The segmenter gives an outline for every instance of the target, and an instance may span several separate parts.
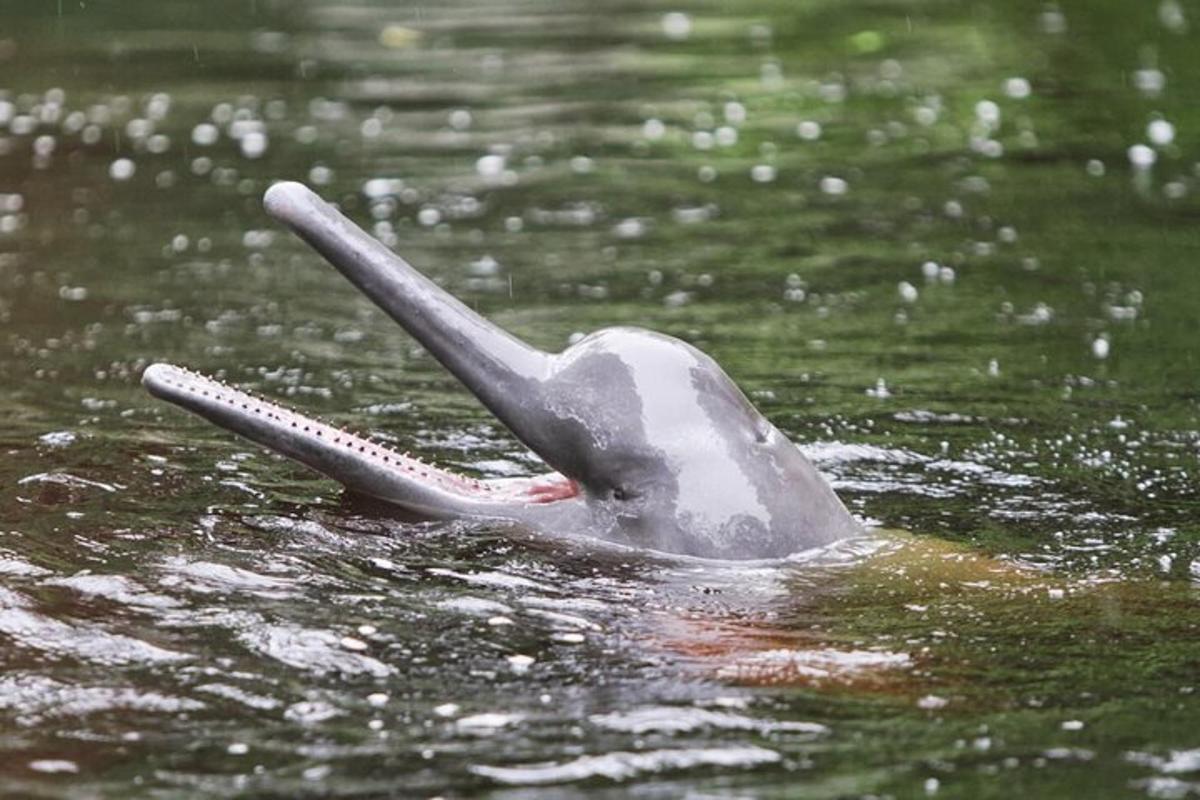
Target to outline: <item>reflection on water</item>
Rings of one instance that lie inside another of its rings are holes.
[[[1008,793],[1179,796],[1200,791],[1196,730],[1196,350],[1193,346],[1200,75],[1193,8],[1179,2],[849,5],[442,4],[215,2],[0,5],[0,446],[1,785],[11,795],[381,795],[757,797]],[[525,475],[537,466],[433,361],[259,209],[263,189],[282,178],[304,180],[457,294],[529,340],[552,349],[604,324],[636,323],[675,334],[715,355],[773,421],[796,438],[861,517],[903,530],[774,563],[731,565],[674,559],[466,524],[410,524],[341,498],[335,486],[146,398],[136,380],[151,360],[183,362],[475,475]]]

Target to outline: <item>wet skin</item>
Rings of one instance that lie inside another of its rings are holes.
[[[756,410],[715,361],[689,344],[659,333],[628,327],[600,330],[555,355],[535,349],[488,322],[426,278],[299,183],[277,183],[263,200],[268,213],[289,226],[413,336],[554,471],[531,478],[474,480],[423,463],[178,367],[158,363],[146,369],[142,381],[150,392],[323,473],[352,490],[428,518],[504,519],[550,533],[583,535],[665,552],[721,559],[778,558],[859,533],[858,525],[805,455]]]

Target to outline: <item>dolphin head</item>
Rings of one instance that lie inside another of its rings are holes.
[[[554,472],[522,481],[473,482],[426,465],[417,468],[355,440],[348,445],[335,432],[313,434],[318,424],[226,387],[202,385],[207,379],[159,364],[147,370],[144,381],[152,392],[325,472],[350,488],[431,516],[468,516],[505,518],[567,533],[581,533],[666,552],[729,559],[778,557],[855,533],[858,525],[804,455],[760,414],[714,360],[682,340],[647,330],[624,327],[599,330],[555,355],[533,348],[476,314],[357,227],[301,184],[280,182],[265,194],[266,211],[292,228],[427,349]]]

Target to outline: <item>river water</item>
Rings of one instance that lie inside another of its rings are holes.
[[[0,671],[0,791],[15,797],[515,797],[1184,796],[1200,793],[1200,545],[1196,512],[1200,218],[1200,10],[1188,2],[986,2],[442,3],[127,0],[121,4],[0,2]],[[280,178],[305,181],[458,295],[522,337],[551,350],[606,324],[640,324],[684,338],[715,356],[772,421],[802,446],[873,533],[864,539],[778,563],[717,564],[613,550],[569,536],[551,541],[487,525],[406,523],[341,495],[338,486],[147,397],[137,378],[156,359],[189,365],[471,474],[493,477],[533,472],[533,458],[403,333],[260,209],[262,191]]]

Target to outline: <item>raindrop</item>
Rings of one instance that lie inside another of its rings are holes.
[[[664,124],[661,120],[654,118],[646,120],[643,124],[642,131],[645,138],[652,141],[661,139],[665,135],[666,129]]]
[[[475,166],[477,172],[481,177],[489,179],[498,178],[504,171],[506,167],[506,160],[504,156],[495,154],[489,154],[478,159]]]
[[[219,135],[219,129],[214,125],[210,123],[200,123],[193,128],[191,135],[191,139],[193,143],[199,146],[211,146],[217,142]]]
[[[1148,124],[1146,131],[1147,138],[1155,145],[1161,147],[1171,144],[1175,138],[1175,128],[1173,124],[1163,119],[1155,119]]]
[[[1134,168],[1140,170],[1146,170],[1153,166],[1157,159],[1157,155],[1155,151],[1147,145],[1141,144],[1135,144],[1128,149],[1127,153],[1129,161]]]
[[[241,137],[239,141],[240,148],[244,157],[252,159],[256,159],[264,155],[268,145],[268,140],[266,134],[260,131],[247,131]]]
[[[820,190],[825,194],[833,196],[840,196],[846,194],[849,188],[848,184],[844,179],[833,176],[824,176],[819,183]]]
[[[1020,77],[1013,77],[1005,80],[1003,86],[1003,90],[1006,96],[1013,99],[1023,99],[1028,98],[1031,94],[1031,84],[1026,78]]]
[[[126,181],[133,177],[136,170],[136,166],[133,161],[127,158],[119,158],[112,162],[109,168],[109,174],[112,179],[118,181]]]
[[[685,40],[690,36],[692,29],[692,20],[687,14],[680,12],[671,12],[663,15],[661,22],[663,32],[670,40],[681,41]]]
[[[754,182],[761,183],[769,183],[774,181],[777,176],[777,171],[774,166],[765,164],[760,164],[754,166],[751,170],[751,177]]]
[[[822,126],[816,121],[807,120],[799,122],[796,128],[796,132],[798,137],[806,141],[814,141],[820,138],[822,133]]]

